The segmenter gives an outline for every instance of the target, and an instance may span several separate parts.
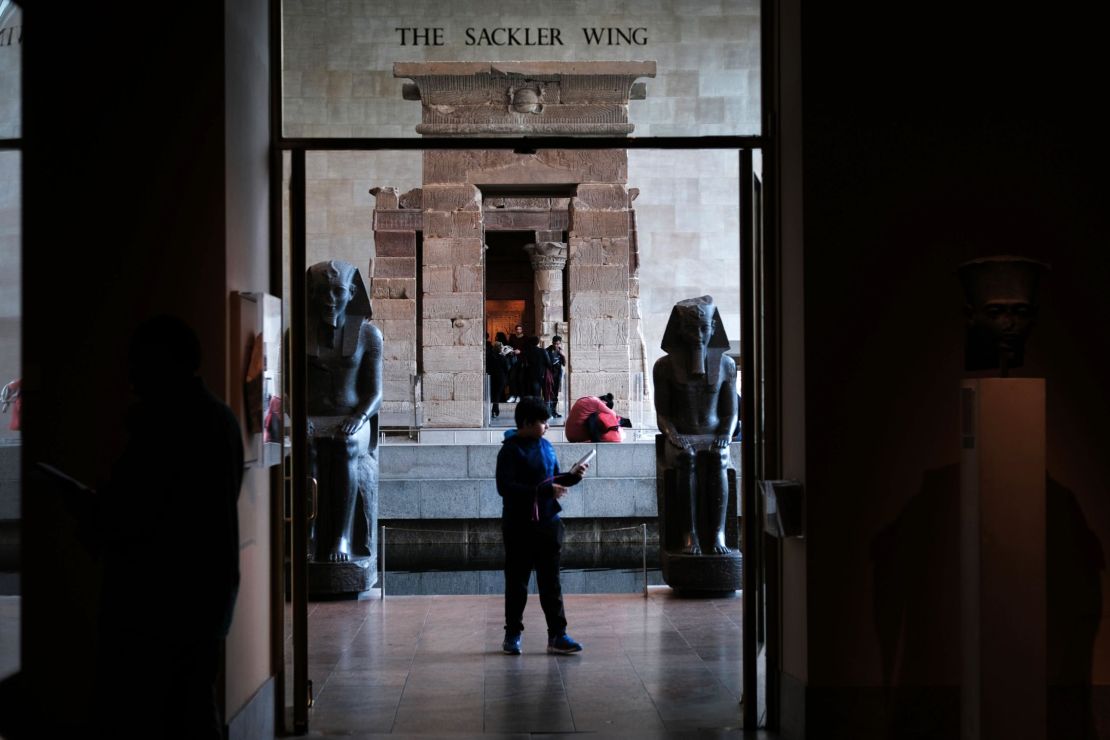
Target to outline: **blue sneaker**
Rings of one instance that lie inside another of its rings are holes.
[[[505,654],[512,655],[521,655],[521,634],[506,633],[506,635],[502,645],[502,649]]]
[[[564,634],[553,637],[549,637],[548,641],[547,652],[555,654],[569,654],[581,651],[584,647],[568,635]]]

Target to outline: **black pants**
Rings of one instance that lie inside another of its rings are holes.
[[[547,525],[530,524],[502,526],[505,549],[505,628],[507,633],[519,633],[523,631],[523,614],[528,596],[528,584],[531,572],[535,569],[540,601],[546,620],[549,637],[565,634],[567,623],[565,616],[559,575],[562,545],[564,540],[564,526],[561,519]]]

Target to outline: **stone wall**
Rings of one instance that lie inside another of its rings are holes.
[[[425,0],[351,0],[344,2],[289,0],[283,4],[285,134],[289,136],[328,137],[414,137],[421,118],[419,107],[402,99],[403,80],[392,77],[394,62],[451,61],[624,61],[649,59],[658,61],[658,77],[647,82],[647,98],[632,104],[629,114],[638,136],[695,136],[757,133],[759,128],[760,28],[758,0],[592,0],[588,3],[557,0],[540,5],[522,0],[478,0],[456,4]],[[481,29],[528,28],[533,31],[533,45],[511,44],[506,36],[502,45],[482,43]],[[415,45],[411,32],[403,39],[399,28],[436,28],[442,28],[439,45]],[[559,44],[541,44],[538,29],[560,29]],[[588,43],[583,28],[596,29],[603,35],[599,43]]]
[[[647,357],[647,380],[650,384],[650,367],[663,353],[660,347],[663,332],[672,307],[677,301],[706,294],[713,296],[730,340],[738,341],[740,332],[739,225],[739,156],[735,150],[698,150],[688,151],[634,150],[629,152],[629,185],[640,190],[634,204],[637,224],[640,306]]]

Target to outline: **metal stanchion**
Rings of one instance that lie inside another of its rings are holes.
[[[646,523],[642,523],[641,526],[643,538],[642,554],[643,582],[643,589],[644,599],[648,598],[648,583],[646,555],[647,543],[647,532]]]
[[[380,599],[384,600],[386,593],[386,528],[383,524],[381,528],[381,580]]]

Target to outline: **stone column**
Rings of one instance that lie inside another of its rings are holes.
[[[614,410],[623,416],[629,416],[631,394],[630,367],[632,344],[630,306],[637,299],[630,299],[630,224],[629,195],[623,183],[582,183],[571,201],[569,243],[570,363],[572,370],[570,394],[574,397],[612,393],[615,398]]]
[[[542,338],[545,345],[549,342],[552,335],[558,333],[558,325],[562,323],[564,310],[563,271],[567,261],[568,248],[565,243],[554,241],[545,241],[526,245],[524,249],[529,255],[534,272],[534,284],[535,332]]]
[[[422,340],[422,389],[424,425],[430,427],[477,427],[482,425],[485,379],[484,366],[484,339],[483,260],[484,248],[480,191],[472,184],[431,182],[426,167],[423,191]],[[449,159],[455,152],[427,152],[426,157],[435,154]]]
[[[374,233],[375,253],[368,275],[371,275],[373,322],[383,333],[383,396],[380,415],[381,424],[406,426],[412,423],[414,410],[412,387],[412,377],[416,372],[417,347],[415,342],[417,323],[416,300],[417,230],[421,216],[419,206],[413,208],[402,200],[413,197],[412,192],[399,197],[396,187],[374,187],[369,191],[375,196]]]

